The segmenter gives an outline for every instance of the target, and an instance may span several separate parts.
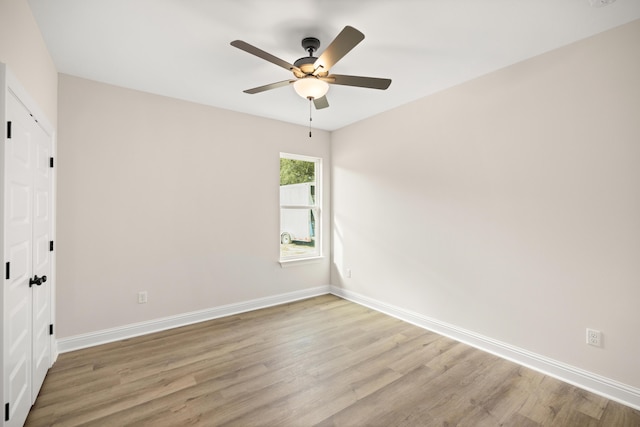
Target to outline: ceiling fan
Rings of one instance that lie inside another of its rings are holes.
[[[296,91],[300,96],[313,101],[316,109],[321,109],[329,106],[326,96],[330,83],[331,84],[386,90],[391,83],[391,79],[334,74],[330,74],[330,69],[351,50],[364,39],[364,34],[350,26],[346,26],[335,38],[319,57],[312,56],[320,46],[320,42],[317,38],[311,37],[303,38],[301,45],[308,52],[309,56],[301,58],[291,64],[241,40],[232,41],[231,45],[288,70],[292,72],[295,78],[269,84],[245,90],[245,93],[254,94],[293,84]]]

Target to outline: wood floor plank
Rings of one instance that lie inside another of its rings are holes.
[[[63,354],[48,373],[39,396],[28,417],[26,426],[247,426],[414,426],[640,426],[640,412],[460,343],[331,295],[318,297],[236,315]]]

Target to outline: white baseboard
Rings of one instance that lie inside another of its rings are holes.
[[[300,300],[330,293],[330,286],[327,285],[298,291],[221,306],[138,323],[60,339],[57,340],[56,354],[63,353],[138,336],[218,318]]]
[[[417,313],[387,304],[336,286],[331,286],[331,293],[335,295],[407,322],[472,346],[542,373],[638,410],[640,410],[640,389],[619,382],[566,364],[543,356],[440,321]]]

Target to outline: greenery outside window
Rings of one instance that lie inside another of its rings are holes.
[[[321,217],[321,159],[317,158],[285,153],[280,153],[280,260],[284,261],[317,257],[321,256],[321,241],[320,237]]]

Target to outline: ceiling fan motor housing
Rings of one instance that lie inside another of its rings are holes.
[[[299,59],[294,62],[294,65],[300,69],[305,75],[309,75],[313,73],[314,69],[314,63],[316,62],[317,58],[312,56],[307,56],[309,57],[304,57]]]

